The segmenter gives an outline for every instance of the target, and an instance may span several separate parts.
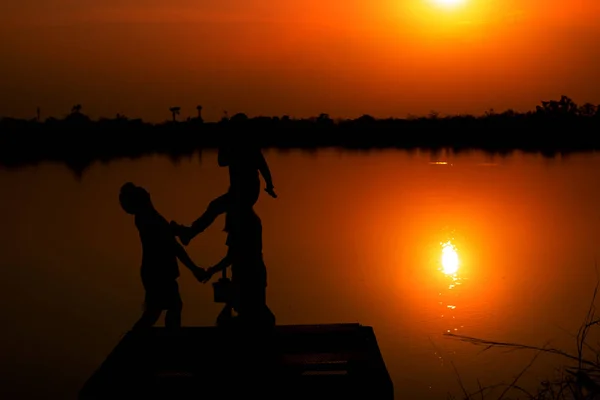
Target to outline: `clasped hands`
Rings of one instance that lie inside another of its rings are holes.
[[[214,274],[214,270],[211,268],[206,269],[198,267],[192,271],[194,276],[199,282],[204,283],[208,282],[212,277]]]

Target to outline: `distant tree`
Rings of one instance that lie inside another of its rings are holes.
[[[356,122],[365,123],[373,123],[377,120],[372,116],[367,114],[365,114],[363,115],[357,119],[356,118]]]
[[[542,106],[537,106],[536,109],[538,113],[544,113],[544,114],[557,116],[576,115],[578,114],[579,108],[576,103],[574,103],[572,99],[564,95],[558,100],[542,101]]]
[[[562,95],[559,104],[560,102],[561,109],[564,113],[572,115],[576,115],[578,112],[579,108],[575,102],[571,99],[569,97]]]
[[[90,118],[87,116],[81,113],[82,108],[81,104],[76,104],[76,105],[72,107],[71,112],[70,114],[66,116],[65,121],[67,121],[71,123],[85,123],[90,122]]]
[[[233,122],[244,122],[248,121],[249,118],[248,117],[245,113],[237,113],[231,117],[230,121]]]
[[[490,110],[485,111],[484,115],[487,117],[495,116],[496,114],[495,110],[492,108],[488,109]]]
[[[334,123],[333,119],[330,118],[329,114],[323,113],[322,113],[317,117],[316,121],[317,123],[325,125],[331,125]]]
[[[322,113],[316,118],[315,122],[320,125],[324,126],[328,126],[333,125],[333,120],[329,115],[329,114]]]
[[[196,105],[197,115],[198,120],[202,120],[202,111],[203,107],[200,105],[198,105],[197,107]]]
[[[580,107],[578,111],[579,115],[586,117],[591,117],[596,115],[598,111],[598,107],[595,105],[590,103],[586,103]]]
[[[171,106],[170,111],[172,114],[173,122],[176,122],[177,118],[177,114],[178,116],[180,113],[181,108],[177,106],[176,107],[172,107]]]
[[[500,114],[504,117],[508,117],[511,118],[516,116],[518,114],[512,109],[508,109],[503,112]]]

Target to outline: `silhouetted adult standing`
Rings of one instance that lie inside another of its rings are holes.
[[[259,172],[263,177],[266,184],[265,191],[274,198],[277,198],[272,180],[271,172],[259,146],[249,142],[241,140],[239,136],[230,133],[225,136],[224,141],[219,148],[218,155],[218,162],[220,166],[229,168],[230,186],[228,192],[212,201],[205,212],[189,228],[172,222],[176,233],[185,246],[198,234],[202,232],[213,223],[216,218],[233,207],[253,206],[257,202],[260,191],[260,183]]]
[[[202,281],[207,282],[214,274],[231,266],[232,278],[231,283],[232,287],[231,304],[238,314],[238,321],[244,326],[252,326],[269,327],[275,325],[275,317],[266,304],[267,273],[262,250],[262,224],[260,218],[254,211],[251,205],[247,204],[227,211],[225,231],[228,233],[226,242],[228,249],[226,256],[218,263],[206,271],[206,278]]]

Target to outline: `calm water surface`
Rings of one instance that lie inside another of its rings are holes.
[[[600,155],[578,155],[559,160],[519,154],[505,158],[493,158],[482,153],[454,155],[396,152],[346,153],[326,150],[315,154],[271,151],[265,152],[273,172],[279,199],[262,196],[256,208],[264,223],[264,251],[269,274],[268,301],[280,324],[355,322],[373,326],[399,398],[445,398],[447,393],[460,394],[453,363],[466,387],[475,391],[478,378],[485,385],[511,380],[531,359],[532,353],[489,351],[442,337],[446,331],[488,339],[558,347],[575,353],[574,334],[587,311],[596,280],[595,260],[600,246]],[[168,158],[154,157],[94,165],[79,182],[64,166],[50,164],[1,172],[0,293],[4,322],[0,334],[0,398],[74,398],[79,388],[141,314],[143,292],[139,277],[140,243],[131,217],[119,208],[117,196],[120,185],[129,180],[148,188],[158,210],[167,218],[188,224],[203,211],[209,201],[227,189],[227,170],[217,167],[214,153],[172,163]],[[183,267],[180,280],[185,325],[212,325],[220,308],[212,302],[211,286],[197,283]],[[225,254],[222,217],[187,248],[200,266],[210,266]],[[526,386],[550,375],[561,360],[544,355],[522,379]],[[443,243],[455,248],[459,268],[454,274],[442,265]]]

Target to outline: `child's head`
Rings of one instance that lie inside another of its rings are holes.
[[[145,208],[151,204],[150,197],[149,193],[143,188],[135,185],[131,182],[127,182],[121,187],[119,197],[119,201],[121,206],[123,210],[129,214],[137,214],[141,210]]]

